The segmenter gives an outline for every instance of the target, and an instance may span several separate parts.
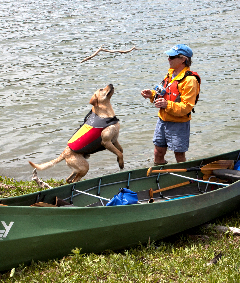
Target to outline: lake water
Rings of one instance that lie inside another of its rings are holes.
[[[187,159],[196,159],[235,150],[240,148],[240,105],[239,101],[240,67],[240,33],[239,24],[240,2],[235,0],[213,0],[151,1],[67,0],[23,0],[19,1],[7,0],[0,2],[0,64],[1,68],[0,85],[1,136],[0,141],[0,175],[30,181],[32,172],[28,160],[41,163],[57,157],[65,147],[68,140],[79,126],[90,109],[89,100],[96,89],[104,87],[110,83],[114,85],[115,91],[112,102],[116,115],[120,119],[121,127],[119,140],[124,150],[125,170],[153,166],[153,150],[152,137],[157,119],[157,109],[140,95],[141,89],[152,88],[163,79],[169,66],[167,56],[164,52],[177,43],[185,43],[193,49],[194,55],[191,69],[198,72],[202,79],[200,99],[192,116],[190,148],[187,154]],[[115,156],[107,150],[93,155],[89,158],[90,168],[86,179],[119,171]],[[64,161],[46,171],[39,172],[39,176],[45,180],[49,178],[61,179],[67,177],[71,172]],[[95,57],[83,63],[80,62],[103,46],[107,49],[116,50],[128,50],[135,45],[138,49],[126,54],[101,52]],[[167,152],[166,159],[171,163],[175,161],[173,152]]]

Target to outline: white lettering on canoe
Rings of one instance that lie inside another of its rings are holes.
[[[6,238],[10,230],[14,223],[15,222],[10,222],[10,223],[8,226],[5,221],[1,221],[2,224],[5,229],[6,230],[0,230],[0,240],[2,240],[2,238]]]

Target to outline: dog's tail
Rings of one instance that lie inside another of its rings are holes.
[[[60,162],[65,159],[62,153],[58,158],[55,159],[45,163],[41,164],[36,164],[30,161],[29,162],[29,163],[32,167],[37,169],[38,170],[44,170],[49,168]]]

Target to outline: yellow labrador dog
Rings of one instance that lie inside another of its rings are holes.
[[[110,100],[114,92],[114,86],[111,84],[102,89],[96,91],[90,100],[90,104],[93,104],[92,109],[89,114],[85,118],[84,123],[68,142],[68,146],[64,150],[59,157],[43,164],[35,164],[29,160],[31,166],[39,170],[43,170],[53,166],[59,162],[65,159],[67,164],[73,171],[71,175],[65,180],[69,183],[76,182],[86,175],[89,169],[89,164],[86,159],[91,154],[100,150],[107,149],[117,155],[117,160],[121,169],[124,169],[123,150],[118,140],[120,125],[112,107]]]

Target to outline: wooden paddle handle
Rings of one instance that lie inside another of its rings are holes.
[[[168,169],[156,170],[152,170],[152,167],[150,167],[147,172],[147,176],[149,176],[153,173],[163,173],[178,172],[186,172],[189,170],[187,169]]]
[[[180,172],[199,171],[200,171],[204,174],[209,175],[211,175],[213,170],[222,169],[233,169],[234,164],[234,160],[218,160],[213,162],[212,162],[200,168],[196,167],[185,169],[171,169],[153,170],[151,166],[147,171],[147,176],[150,176],[152,172],[153,173],[163,173]]]
[[[170,186],[160,189],[154,191],[153,192],[152,187],[149,191],[150,198],[153,198],[153,194],[156,193],[165,191],[179,187],[190,184],[190,181],[188,181],[174,185]]]

